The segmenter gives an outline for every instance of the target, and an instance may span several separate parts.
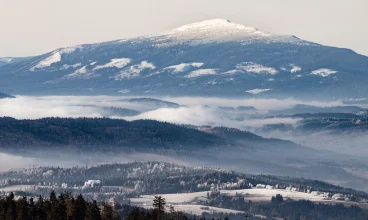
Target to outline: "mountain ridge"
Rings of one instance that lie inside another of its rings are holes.
[[[17,94],[88,95],[117,95],[121,94],[136,95],[148,94],[157,96],[164,95],[181,96],[264,97],[283,98],[287,97],[333,99],[365,98],[368,89],[365,85],[368,81],[368,57],[356,53],[352,50],[325,46],[302,40],[293,36],[264,34],[255,28],[250,28],[223,20],[211,20],[183,26],[161,35],[139,37],[93,44],[87,44],[59,49],[12,64],[0,67],[0,75],[4,79],[0,84],[5,92]],[[18,82],[15,86],[14,81]]]

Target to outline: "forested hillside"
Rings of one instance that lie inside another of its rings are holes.
[[[223,145],[227,142],[219,137],[192,129],[163,122],[148,120],[139,120],[130,122],[122,120],[103,118],[79,118],[75,119],[69,118],[47,118],[36,120],[18,120],[11,118],[0,118],[0,146],[7,147],[17,146],[21,147],[44,146],[42,147],[69,146],[80,148],[89,148],[93,147],[100,149],[111,147],[167,147],[172,146],[188,148]]]

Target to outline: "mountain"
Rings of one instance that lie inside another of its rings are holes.
[[[278,35],[272,34],[226,20],[216,19],[187,25],[153,36],[148,36],[63,48],[0,67],[0,86],[5,92],[21,94],[54,95],[66,94],[73,95],[97,95],[101,94],[110,95],[126,94],[131,95],[149,95],[236,97],[294,97],[310,99],[364,98],[368,91],[368,57],[358,54],[351,50],[325,46],[300,39],[294,36]]]
[[[11,64],[22,61],[27,59],[27,57],[0,57],[0,67],[10,64]]]
[[[7,98],[13,98],[15,97],[4,93],[2,93],[0,91],[0,99]]]

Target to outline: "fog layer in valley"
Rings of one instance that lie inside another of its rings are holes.
[[[177,108],[167,107],[153,103],[137,102],[129,102],[130,97],[104,96],[54,96],[34,97],[20,96],[14,99],[0,99],[0,116],[13,117],[17,119],[37,119],[47,117],[105,117],[118,118],[128,120],[149,119],[163,121],[180,124],[187,124],[199,126],[206,125],[231,127],[250,131],[263,136],[290,140],[303,145],[320,149],[326,149],[338,152],[360,155],[368,155],[368,150],[365,149],[364,142],[368,139],[368,135],[364,132],[359,132],[344,134],[334,135],[327,132],[321,132],[313,134],[296,134],[275,129],[271,131],[261,132],[262,127],[266,125],[280,125],[294,127],[301,123],[301,118],[295,117],[272,115],[272,117],[266,117],[267,113],[271,111],[286,109],[299,104],[323,107],[340,106],[344,106],[343,101],[321,102],[305,102],[291,98],[282,100],[272,99],[233,99],[211,98],[189,97],[165,97],[161,99],[179,104]],[[106,109],[112,107],[117,109],[132,110],[138,112],[135,114],[121,114],[117,111],[106,113]],[[231,108],[236,109],[240,106],[247,107],[254,107],[254,109],[243,111],[234,111],[224,110],[220,108]]]
[[[200,126],[206,125],[231,127],[253,132],[264,137],[273,137],[291,140],[302,145],[323,150],[329,150],[330,152],[318,152],[306,149],[301,153],[290,148],[283,148],[279,146],[274,148],[234,149],[230,152],[219,149],[199,150],[195,152],[175,153],[169,151],[163,152],[142,152],[128,153],[123,151],[118,155],[107,153],[101,154],[81,152],[69,153],[62,151],[52,152],[47,155],[34,152],[30,153],[18,152],[11,154],[1,153],[0,158],[1,171],[17,168],[35,166],[80,166],[104,163],[144,161],[162,161],[185,165],[218,166],[243,172],[285,175],[319,179],[346,186],[368,189],[364,187],[368,178],[365,174],[367,164],[364,160],[364,155],[368,156],[368,152],[365,148],[364,144],[368,137],[365,132],[353,132],[349,130],[342,130],[343,134],[331,132],[308,133],[296,132],[305,122],[303,116],[294,115],[270,114],[301,104],[322,107],[344,106],[343,101],[323,102],[305,102],[293,99],[233,99],[178,97],[180,98],[166,97],[160,99],[170,102],[161,102],[155,99],[144,99],[132,100],[133,97],[101,96],[56,96],[34,97],[21,96],[14,99],[0,99],[0,117],[4,116],[19,119],[37,119],[47,117],[108,117],[129,120],[149,119],[181,124]],[[334,169],[332,177],[330,169]],[[264,129],[269,126],[273,129]]]

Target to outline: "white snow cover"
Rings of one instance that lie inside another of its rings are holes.
[[[214,19],[185,25],[167,32],[165,33],[167,36],[182,39],[200,39],[229,41],[234,40],[239,40],[251,37],[256,38],[270,36],[268,33],[262,32],[257,29],[253,27],[248,27],[240,24],[234,23],[228,20],[224,19]]]
[[[295,73],[301,71],[302,69],[302,68],[293,64],[289,65],[292,67],[290,71],[291,73]]]
[[[310,73],[313,75],[318,75],[324,77],[326,77],[333,74],[337,73],[337,71],[326,68],[322,68],[322,69],[315,70]]]
[[[193,78],[202,76],[207,75],[214,75],[216,74],[216,70],[214,69],[198,69],[193,71],[189,74],[184,77],[189,78]]]
[[[51,66],[53,64],[61,61],[61,53],[59,52],[53,52],[50,56],[42,60],[36,65],[31,68],[30,67],[30,71],[34,71],[38,69],[40,69]]]
[[[230,70],[222,73],[225,74],[230,74],[230,75],[242,72],[244,72],[240,70],[236,70],[234,69],[235,70]]]
[[[160,43],[155,46],[164,46],[177,43],[180,43],[184,41],[189,42],[195,44],[199,44],[213,42],[219,42],[238,41],[245,44],[251,43],[253,41],[262,41],[267,43],[272,42],[290,43],[297,44],[301,44],[305,45],[310,43],[301,40],[293,36],[283,35],[275,35],[265,32],[258,30],[257,28],[245,26],[245,25],[235,23],[225,19],[214,19],[185,25],[174,29],[164,33],[164,34],[159,36],[165,39],[169,39],[172,41],[168,42]]]
[[[87,70],[87,66],[85,66],[77,70],[71,74],[69,74],[63,77],[63,78],[72,79],[90,79],[99,76],[99,75]]]
[[[62,54],[67,54],[75,52],[78,49],[82,49],[82,46],[74,46],[76,47],[71,47],[63,48],[56,50],[48,57],[42,60],[36,65],[30,68],[30,71],[34,71],[38,69],[40,69],[51,66],[53,64],[61,61],[61,58]]]
[[[246,92],[254,95],[259,94],[263,92],[269,91],[273,89],[254,89],[252,90],[247,90]]]
[[[70,68],[77,68],[83,65],[81,64],[83,63],[77,63],[72,65],[64,64],[63,67],[62,66],[61,70],[66,70]]]
[[[263,66],[264,65],[254,63],[252,62],[244,62],[237,65],[236,64],[236,68],[249,72],[253,73],[260,74],[264,73],[274,75],[278,73],[278,72],[275,68]]]
[[[99,65],[97,66],[92,70],[100,70],[100,69],[116,67],[117,68],[122,68],[129,64],[131,61],[131,59],[127,58],[114,58],[116,59],[111,59],[111,61],[110,62],[103,65]]]
[[[192,63],[183,63],[176,65],[169,66],[164,68],[164,70],[172,70],[173,73],[177,73],[189,71],[192,68],[198,68],[204,65],[204,63],[200,63],[194,62]]]
[[[15,58],[11,57],[4,57],[0,58],[1,63],[2,62],[9,63]]]
[[[290,189],[277,189],[277,186],[264,185],[258,184],[256,188],[249,189],[229,190],[221,190],[220,194],[229,196],[233,197],[237,196],[241,196],[248,200],[248,199],[259,202],[265,201],[269,202],[274,195],[281,194],[285,199],[300,200],[308,200],[316,202],[321,202],[326,201],[326,193],[311,193],[299,192],[290,187]],[[186,212],[193,212],[193,214],[201,213],[205,211],[212,210],[215,212],[224,212],[231,213],[235,210],[229,210],[221,209],[223,210],[218,210],[214,207],[198,205],[196,201],[207,201],[207,193],[212,193],[209,191],[202,191],[200,192],[188,193],[166,194],[161,194],[161,196],[165,198],[168,205],[173,205],[176,210],[180,210]],[[132,204],[141,206],[147,208],[151,208],[154,195],[143,195],[137,198],[131,198],[130,200]],[[337,194],[334,199],[344,198],[344,195]]]
[[[181,204],[179,205],[173,205],[174,209],[177,211],[181,211],[187,213],[198,215],[200,215],[204,212],[211,213],[229,213],[234,214],[243,213],[245,212],[229,209],[221,208],[209,206],[200,205],[192,204]]]
[[[124,89],[117,92],[124,94],[131,92],[130,91],[129,89],[128,89]]]
[[[59,51],[61,54],[65,54],[66,52],[66,54],[75,52],[77,49],[83,49],[83,47],[79,45],[78,46],[70,47],[59,49]]]
[[[98,186],[99,186],[101,185],[101,181],[99,180],[88,180],[87,182],[86,180],[83,187],[86,188],[92,188]]]
[[[129,67],[128,69],[124,70],[119,74],[114,77],[115,80],[129,79],[138,77],[142,71],[148,69],[152,70],[156,69],[156,66],[154,64],[147,61],[143,61],[139,64],[137,64]]]

